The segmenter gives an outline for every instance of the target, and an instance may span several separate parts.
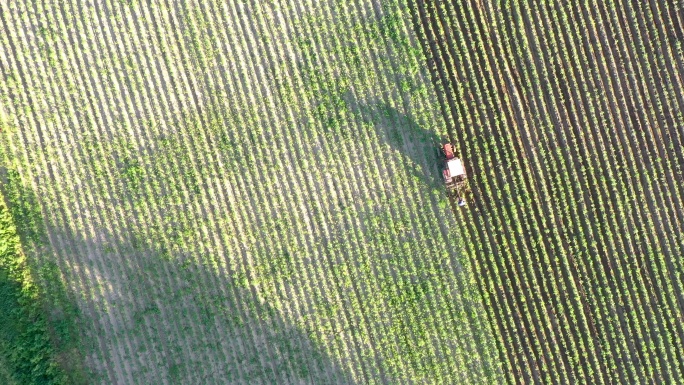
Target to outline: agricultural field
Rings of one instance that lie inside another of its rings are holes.
[[[33,306],[46,308],[37,339],[45,357],[39,362],[64,383],[127,384],[262,384],[535,383],[592,384],[682,383],[684,378],[684,199],[684,54],[684,5],[679,1],[586,1],[280,0],[250,1],[26,0],[0,2],[0,211],[18,255],[30,275],[19,276],[35,286]],[[469,172],[468,208],[458,208],[441,181],[439,143],[453,141]],[[0,354],[0,381],[23,382],[12,371],[15,363]]]
[[[2,191],[11,209],[35,283],[42,288],[50,322],[73,323],[90,384],[185,384],[498,383],[506,379],[496,339],[464,241],[467,224],[456,223],[440,179],[438,143],[447,137],[447,127],[410,11],[415,4],[399,0],[367,1],[222,1],[0,1],[0,150]]]
[[[447,126],[470,167],[471,210],[456,210],[457,222],[462,224],[466,248],[493,327],[505,378],[510,383],[610,384],[682,383],[684,379],[683,203],[684,81],[684,4],[680,1],[500,1],[418,1],[411,15],[427,59]]]

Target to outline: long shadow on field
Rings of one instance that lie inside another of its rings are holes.
[[[433,131],[418,124],[411,116],[401,112],[394,107],[382,101],[377,101],[362,103],[348,96],[345,100],[351,111],[366,123],[371,124],[388,149],[394,150],[409,158],[409,173],[418,181],[431,189],[442,189],[440,173],[441,162],[439,146],[443,139]],[[393,155],[384,148],[378,150],[387,152],[389,158]]]
[[[336,384],[354,382],[338,366],[317,347],[314,333],[306,330],[304,321],[284,318],[285,309],[278,309],[277,297],[257,289],[257,278],[251,271],[229,271],[211,256],[191,256],[181,250],[156,249],[142,236],[135,234],[115,234],[104,226],[94,229],[97,239],[83,237],[68,227],[48,227],[51,247],[55,252],[57,263],[47,263],[56,273],[60,270],[72,287],[81,288],[71,295],[79,299],[79,312],[83,321],[84,351],[91,352],[89,363],[101,374],[98,383],[218,384]],[[246,261],[237,260],[236,265],[248,266]]]
[[[224,384],[229,383],[262,384],[336,384],[354,382],[316,346],[314,332],[305,331],[304,322],[283,318],[283,309],[277,309],[277,296],[256,290],[254,273],[247,271],[229,271],[209,255],[202,261],[192,258],[179,247],[175,250],[159,249],[141,234],[114,232],[104,224],[91,230],[96,237],[84,237],[82,231],[76,231],[66,219],[61,223],[43,223],[36,193],[24,185],[15,171],[1,168],[0,192],[4,193],[23,240],[33,246],[29,254],[34,273],[44,286],[53,336],[57,345],[58,359],[66,369],[79,367],[77,350],[87,355],[92,371],[99,374],[101,378],[91,378],[92,383]],[[234,265],[249,265],[238,257]]]

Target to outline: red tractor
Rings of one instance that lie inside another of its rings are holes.
[[[465,201],[460,196],[462,193],[463,188],[466,182],[467,177],[465,169],[461,159],[455,157],[453,145],[451,143],[447,143],[442,146],[442,150],[446,158],[444,164],[443,175],[448,192],[454,192],[459,195],[458,206],[465,206]]]

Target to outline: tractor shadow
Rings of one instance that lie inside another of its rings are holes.
[[[444,189],[441,176],[442,158],[440,147],[441,143],[445,140],[433,131],[418,124],[414,118],[398,110],[394,107],[382,101],[374,101],[366,103],[361,102],[348,95],[344,98],[350,110],[359,119],[374,128],[376,134],[389,149],[399,152],[410,159],[407,165],[408,171],[417,182],[431,190],[437,190]]]

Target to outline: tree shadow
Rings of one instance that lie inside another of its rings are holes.
[[[31,271],[45,294],[44,302],[57,342],[71,350],[57,349],[66,370],[69,365],[65,360],[87,362],[91,377],[89,382],[113,383],[206,384],[244,383],[249,384],[329,384],[354,383],[353,378],[319,347],[317,331],[307,329],[305,320],[286,318],[287,310],[269,302],[278,298],[262,292],[249,280],[244,261],[237,261],[239,271],[226,267],[214,258],[193,256],[180,248],[173,250],[157,247],[143,235],[110,230],[105,224],[92,228],[88,235],[68,224],[66,213],[55,213],[65,219],[62,223],[43,223],[35,192],[21,185],[14,172],[4,169],[0,185],[16,215],[20,215],[22,241],[30,246]]]
[[[283,311],[270,302],[276,298],[262,293],[248,277],[252,272],[229,270],[208,259],[200,261],[179,250],[156,249],[133,234],[119,237],[101,230],[101,239],[80,239],[72,234],[53,234],[53,238],[65,238],[58,243],[70,243],[89,255],[86,264],[79,267],[82,282],[99,282],[110,289],[93,296],[84,310],[92,320],[101,312],[97,308],[106,307],[112,313],[110,320],[98,323],[91,331],[99,331],[96,336],[102,357],[94,359],[104,364],[117,361],[115,353],[130,347],[131,372],[124,374],[108,366],[110,380],[123,384],[134,378],[147,382],[179,384],[192,383],[307,384],[348,383],[353,382],[340,367],[316,345],[314,331],[307,330],[304,321],[284,318]],[[149,367],[135,369],[136,362],[144,363]],[[68,250],[60,250],[61,258],[68,258]]]
[[[15,170],[11,168],[0,166],[0,193],[5,200],[10,213],[14,220],[17,231],[22,240],[31,242],[39,245],[47,241],[45,230],[42,221],[39,207],[37,197],[34,192],[25,186],[21,180],[19,173]]]
[[[36,194],[22,183],[16,170],[0,165],[0,193],[1,205],[7,208],[11,223],[4,223],[0,230],[8,237],[18,236],[20,245],[7,244],[9,239],[3,239],[0,253],[9,253],[17,256],[5,256],[9,265],[0,269],[0,284],[4,291],[2,296],[3,306],[0,317],[3,321],[3,340],[16,351],[12,352],[9,361],[16,361],[17,366],[10,369],[15,380],[22,382],[41,381],[45,383],[60,383],[64,379],[73,384],[86,384],[88,376],[80,351],[78,331],[74,322],[78,311],[75,305],[68,298],[66,287],[59,276],[51,276],[47,270],[40,271],[34,259],[29,258],[23,259],[22,254],[40,253],[49,240],[42,218]],[[50,288],[40,284],[42,278],[51,282]],[[12,325],[11,319],[21,320],[22,324]],[[54,363],[58,365],[60,370],[53,368]],[[17,231],[11,230],[8,226],[13,226]],[[19,247],[18,252],[14,251],[14,247]],[[23,276],[22,280],[17,280],[19,276]],[[16,300],[8,300],[14,296]],[[25,318],[30,318],[28,324]]]
[[[414,179],[424,186],[432,190],[438,190],[443,188],[441,176],[441,161],[440,144],[445,140],[428,128],[423,127],[411,116],[380,100],[365,102],[359,101],[348,92],[344,98],[350,111],[365,123],[373,127],[377,135],[388,148],[402,154],[410,159],[407,170]]]

